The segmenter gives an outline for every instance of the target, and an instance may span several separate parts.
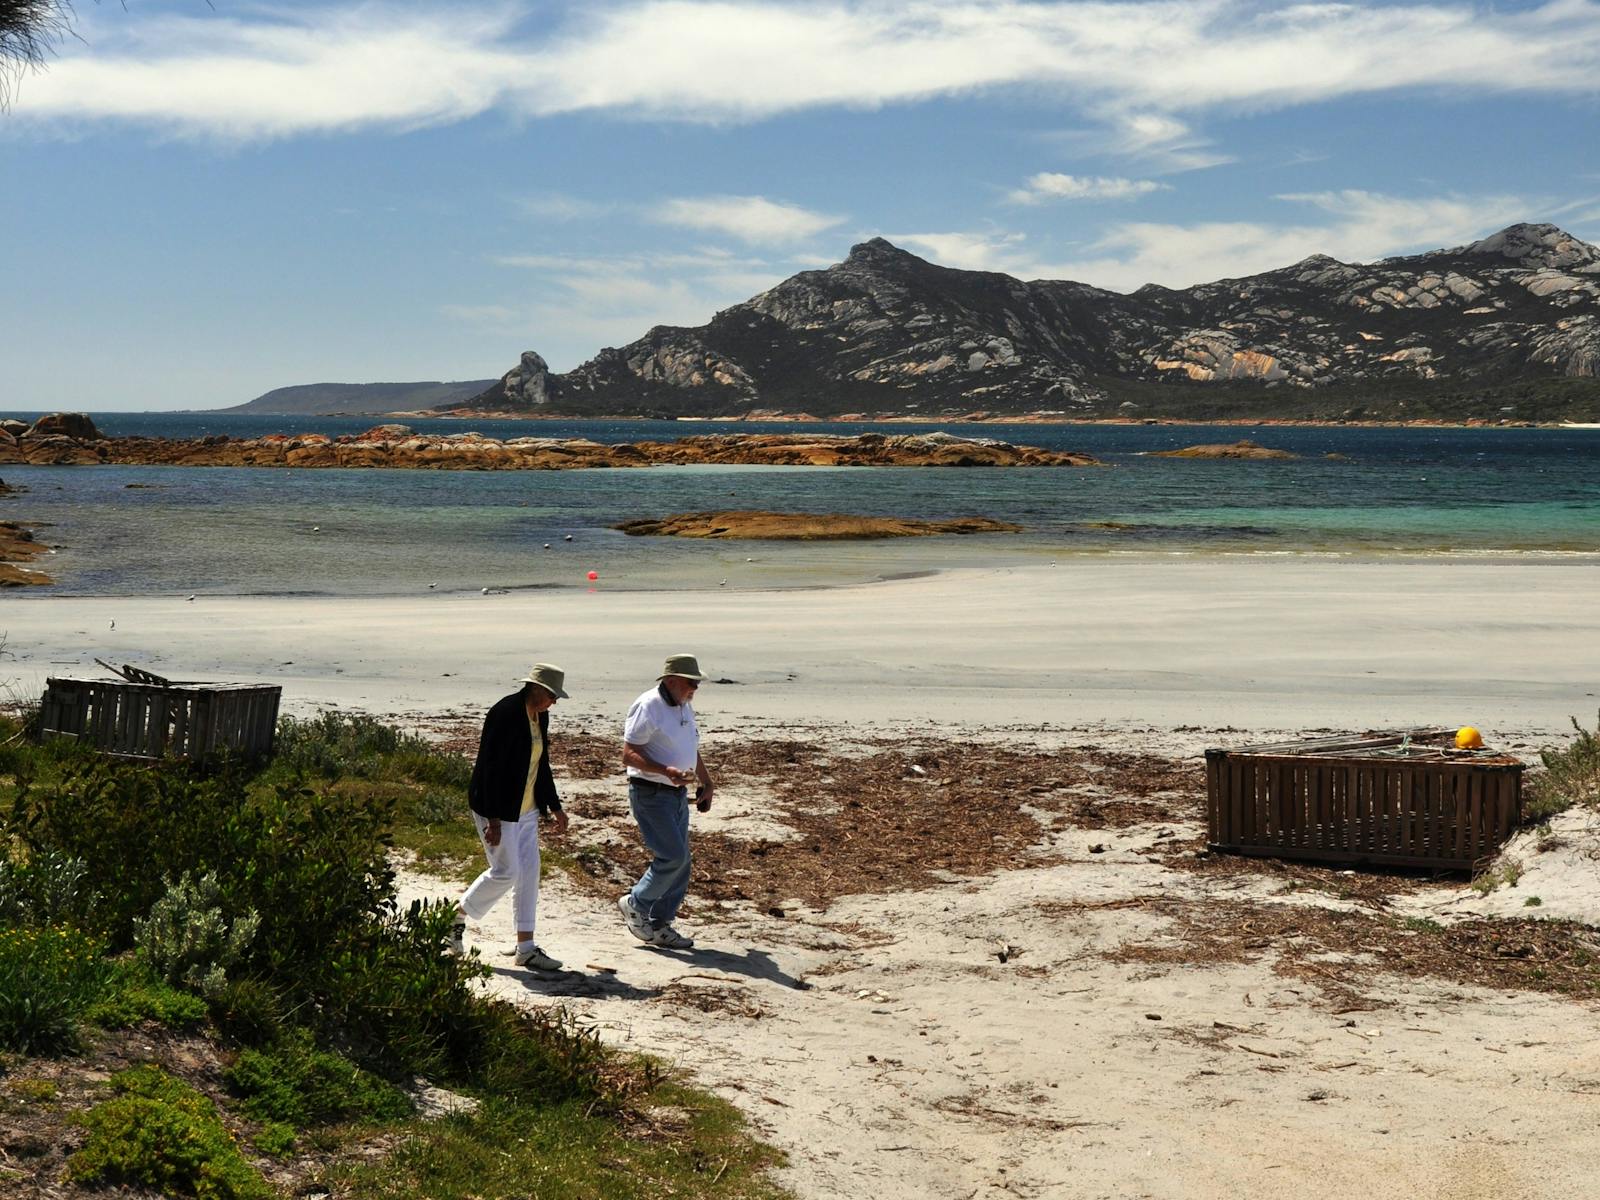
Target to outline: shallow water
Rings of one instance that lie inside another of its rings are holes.
[[[1600,552],[1600,430],[1249,428],[1189,426],[891,426],[888,433],[929,428],[1095,454],[1106,468],[1055,469],[675,467],[557,472],[491,472],[7,466],[2,477],[28,491],[0,500],[0,516],[41,526],[41,539],[64,548],[38,563],[60,581],[50,594],[286,593],[379,594],[490,588],[587,587],[590,569],[604,588],[798,587],[835,585],[958,565],[1000,565],[1119,553],[1537,556],[1587,562]],[[1025,533],[848,543],[713,542],[627,537],[609,527],[628,518],[726,507],[937,518],[979,514],[1022,524]],[[659,422],[471,422],[407,421],[417,430],[628,441],[721,432],[862,432],[873,426]],[[359,433],[377,419],[224,417],[213,414],[96,414],[101,429],[111,435],[296,432]],[[1305,456],[1290,463],[1149,458],[1150,451],[1243,437]]]

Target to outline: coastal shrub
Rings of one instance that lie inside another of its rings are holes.
[[[614,1114],[663,1083],[665,1076],[654,1060],[640,1060],[622,1071],[594,1028],[582,1026],[572,1014],[560,1008],[530,1010],[502,1001],[483,1000],[472,1015],[460,1060],[460,1081],[474,1085],[494,1095],[513,1097],[524,1103],[554,1105],[578,1100],[591,1111]]]
[[[78,765],[50,780],[19,783],[5,828],[35,859],[54,850],[87,863],[98,886],[94,914],[115,948],[132,944],[136,921],[146,916],[167,892],[170,880],[214,871],[218,885],[216,905],[230,924],[254,910],[261,918],[244,966],[273,978],[292,978],[368,928],[393,889],[387,857],[393,802],[383,797],[357,797],[284,785],[250,798],[246,778],[236,766],[206,774],[179,764],[139,769],[98,760]]]
[[[293,994],[315,984],[338,959],[373,939],[393,892],[393,873],[388,860],[393,804],[383,797],[357,797],[284,784],[256,800],[240,817],[234,860],[215,866],[235,914],[248,905],[261,915],[261,923],[245,963],[251,972],[275,982]]]
[[[0,923],[40,925],[81,922],[87,915],[92,895],[84,883],[87,868],[83,861],[52,849],[35,854],[23,863],[0,857]]]
[[[422,736],[405,732],[368,714],[327,710],[312,718],[281,717],[277,730],[273,765],[275,769],[330,779],[349,777],[365,779],[398,778],[445,787],[464,788],[470,778],[471,764],[460,755],[440,750]]]
[[[170,1028],[183,1029],[200,1024],[207,1016],[207,1003],[193,994],[173,987],[157,976],[146,961],[139,957],[114,961],[101,995],[83,1012],[86,1021],[106,1029],[125,1028],[149,1020]]]
[[[29,1054],[54,1053],[73,1048],[77,1042],[77,1022],[102,991],[108,979],[109,966],[96,940],[72,926],[0,926],[0,1047]]]
[[[1573,717],[1572,724],[1577,736],[1569,746],[1561,749],[1548,749],[1541,752],[1541,762],[1544,769],[1530,780],[1523,813],[1525,822],[1535,824],[1575,805],[1593,808],[1600,807],[1600,718],[1595,732],[1587,730]]]
[[[475,960],[442,952],[455,915],[453,903],[416,901],[404,912],[389,910],[361,939],[352,941],[324,963],[324,973],[314,986],[320,1013],[326,1032],[338,1032],[358,1057],[383,1069],[445,1075],[476,1050],[472,1016],[482,1004],[469,984],[489,972]]]
[[[110,1082],[120,1095],[91,1109],[80,1121],[88,1131],[87,1143],[69,1159],[69,1174],[76,1182],[149,1188],[169,1196],[192,1196],[200,1200],[269,1200],[275,1194],[253,1165],[246,1160],[218,1116],[214,1105],[200,1092],[152,1067],[144,1066],[117,1074]]]
[[[228,980],[219,993],[209,999],[210,1017],[223,1034],[246,1046],[270,1044],[282,1035],[287,1018],[284,1001],[277,988],[264,979],[246,977]]]
[[[389,1082],[362,1069],[336,1052],[317,1049],[308,1034],[301,1031],[268,1048],[243,1051],[223,1075],[231,1090],[242,1099],[241,1109],[253,1118],[298,1129],[348,1120],[393,1121],[412,1114],[412,1105],[406,1094]]]
[[[148,916],[135,921],[135,941],[142,955],[161,979],[170,984],[182,986],[209,998],[221,995],[229,969],[238,964],[261,922],[253,908],[229,920],[222,914],[221,891],[215,872],[208,872],[196,880],[186,871],[152,908]]]
[[[230,769],[209,776],[177,763],[150,770],[94,758],[70,763],[52,777],[19,777],[4,831],[25,847],[31,860],[54,851],[85,863],[95,882],[94,915],[116,949],[131,945],[134,919],[144,916],[166,891],[165,879],[234,859],[242,850],[239,826],[244,809],[242,780]]]

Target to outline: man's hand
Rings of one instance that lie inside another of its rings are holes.
[[[494,847],[499,845],[501,838],[501,822],[496,819],[489,819],[486,823],[484,833],[484,839],[487,846]]]
[[[696,792],[696,810],[703,813],[710,810],[712,803],[714,788],[712,784],[708,782],[701,785]]]
[[[665,771],[676,786],[687,786],[695,780],[695,772],[690,769],[669,768]]]
[[[547,814],[546,823],[551,826],[553,834],[557,836],[564,835],[568,829],[569,821],[567,813],[563,810],[554,810]]]

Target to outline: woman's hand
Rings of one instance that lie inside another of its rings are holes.
[[[488,819],[485,824],[484,839],[487,846],[494,847],[499,845],[501,838],[501,822],[497,819]]]
[[[546,822],[551,828],[552,833],[557,836],[564,835],[568,829],[569,821],[567,813],[563,810],[553,810],[547,815]]]

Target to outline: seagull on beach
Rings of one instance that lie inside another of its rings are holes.
[[[186,597],[186,602],[193,602],[196,598],[196,594],[191,594]]]
[[[114,631],[115,627],[115,620],[113,619],[109,621],[108,629]]]

